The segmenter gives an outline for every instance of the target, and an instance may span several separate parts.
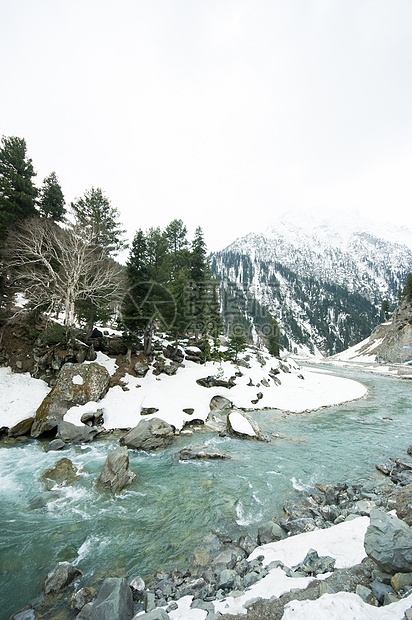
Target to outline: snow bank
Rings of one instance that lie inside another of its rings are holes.
[[[351,620],[402,620],[405,611],[411,607],[412,603],[412,595],[395,603],[381,607],[374,607],[366,603],[358,596],[354,594],[343,592],[333,594],[325,594],[317,600],[311,601],[293,601],[286,605],[282,620]]]
[[[272,368],[277,368],[280,361],[267,355],[267,363],[263,366],[251,355],[250,368],[239,367],[242,377],[237,377],[233,388],[221,387],[206,388],[197,384],[197,380],[209,376],[223,376],[227,379],[235,374],[236,367],[228,362],[209,362],[200,365],[185,359],[184,368],[178,368],[176,375],[170,376],[163,374],[155,376],[151,367],[145,377],[139,378],[126,375],[123,379],[127,392],[118,387],[111,388],[108,393],[98,404],[90,403],[84,406],[71,408],[64,417],[66,421],[79,425],[82,413],[94,411],[98,408],[104,408],[104,425],[107,429],[135,427],[142,418],[140,414],[142,408],[154,408],[158,411],[150,417],[158,416],[179,430],[190,420],[197,419],[205,421],[210,411],[210,401],[215,396],[222,396],[233,402],[235,407],[249,409],[256,408],[257,393],[262,394],[257,407],[279,409],[298,413],[305,411],[333,405],[363,397],[367,392],[366,387],[357,382],[323,373],[318,373],[290,365],[290,372],[281,370],[277,376],[281,383],[277,385],[269,374]],[[104,365],[112,375],[115,371],[115,362],[100,352],[96,361]],[[182,410],[192,408],[195,412],[190,416]]]
[[[287,566],[292,567],[300,563],[311,548],[316,550],[319,556],[330,556],[336,559],[336,568],[346,568],[360,563],[366,556],[363,543],[366,530],[369,524],[369,517],[364,516],[334,526],[327,529],[316,530],[289,537],[280,541],[264,545],[255,549],[249,558],[250,561],[259,556],[264,556],[263,564],[268,566],[272,561],[279,560]]]
[[[29,417],[33,417],[38,407],[51,389],[44,381],[32,378],[29,373],[13,373],[10,368],[0,367],[0,380],[1,392],[0,415],[0,427],[4,426],[10,428],[19,422]]]

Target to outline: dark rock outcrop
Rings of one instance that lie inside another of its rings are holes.
[[[412,301],[405,298],[400,302],[393,315],[391,326],[389,325],[379,349],[377,357],[378,361],[394,363],[402,363],[406,361],[412,360]]]
[[[120,440],[120,444],[129,447],[127,448],[150,450],[166,447],[172,443],[174,435],[174,428],[162,419],[158,418],[141,420],[138,425],[123,436]]]
[[[214,376],[206,376],[208,377],[201,378],[196,381],[197,384],[203,387],[208,387],[206,388],[215,387],[221,387],[231,389],[235,384],[235,376],[231,377],[227,380],[219,379]]]
[[[109,386],[110,377],[108,371],[102,366],[96,363],[84,364],[78,364],[66,363],[60,372],[55,386],[43,401],[37,410],[31,431],[31,437],[37,437],[46,432],[53,430],[63,418],[68,409],[75,405],[83,405],[90,401],[97,401],[105,395]]]

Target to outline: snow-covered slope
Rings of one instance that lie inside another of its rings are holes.
[[[229,325],[239,323],[255,337],[258,332],[265,333],[269,315],[277,318],[283,332],[283,344],[287,349],[332,354],[343,350],[365,338],[381,320],[381,302],[386,298],[394,307],[399,289],[403,287],[408,272],[412,271],[412,232],[404,227],[398,227],[351,218],[340,222],[289,213],[263,232],[252,232],[211,256],[213,273],[221,280],[224,317]]]

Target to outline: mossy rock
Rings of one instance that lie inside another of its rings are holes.
[[[74,466],[70,459],[66,458],[63,458],[56,462],[54,466],[48,469],[41,475],[40,479],[44,484],[47,490],[51,490],[55,485],[64,486],[69,485],[79,479],[78,471]]]

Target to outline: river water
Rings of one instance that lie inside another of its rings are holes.
[[[374,464],[403,453],[412,442],[412,382],[360,373],[338,372],[363,383],[369,388],[369,395],[360,401],[301,415],[272,411],[255,412],[254,416],[265,432],[286,435],[267,444],[220,437],[205,430],[176,438],[172,446],[156,453],[130,452],[130,467],[139,477],[132,487],[114,498],[96,491],[95,483],[107,455],[117,444],[112,440],[103,440],[67,449],[63,452],[44,452],[45,443],[38,440],[4,446],[0,450],[0,616],[4,619],[39,596],[47,573],[60,561],[70,561],[85,573],[80,585],[98,585],[105,576],[148,577],[160,568],[182,568],[190,563],[195,549],[202,545],[202,539],[211,532],[227,534],[233,538],[247,532],[255,534],[260,523],[275,516],[281,516],[284,502],[315,483],[362,482],[378,476]],[[45,494],[39,475],[63,456],[70,458],[81,470],[80,479],[72,485],[49,495]],[[180,462],[176,454],[185,446],[212,444],[234,457],[226,461]],[[38,507],[38,497],[43,497],[45,505]]]

